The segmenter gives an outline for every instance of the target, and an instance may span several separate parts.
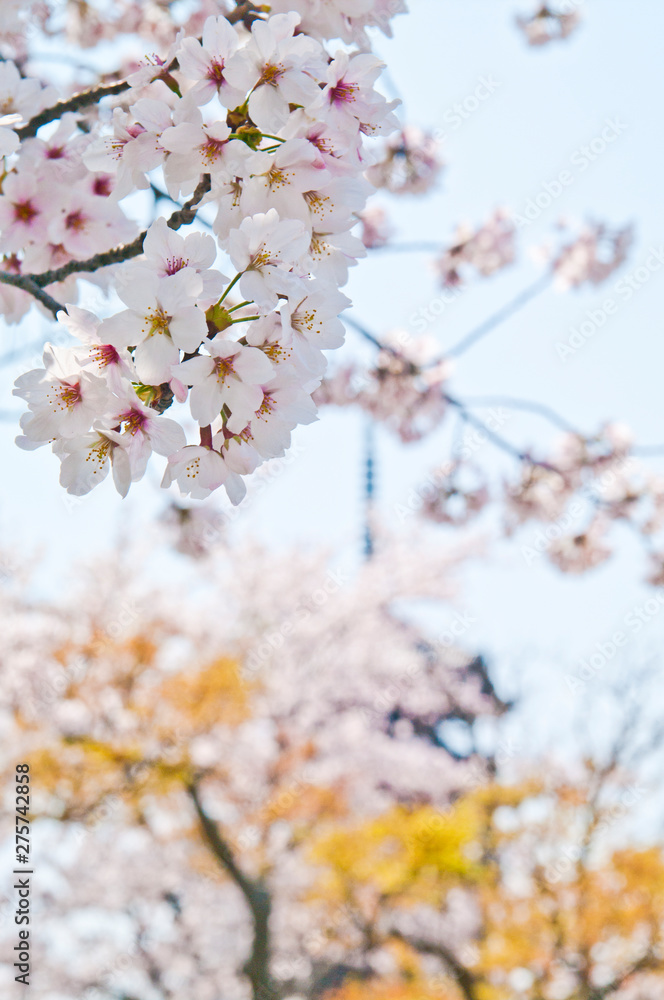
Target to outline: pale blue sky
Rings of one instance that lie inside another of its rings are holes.
[[[389,64],[391,82],[404,101],[405,120],[447,133],[444,149],[448,165],[437,193],[428,200],[378,198],[389,208],[402,240],[446,240],[459,220],[481,223],[498,204],[520,210],[565,168],[574,176],[560,198],[521,234],[520,263],[495,277],[474,283],[430,328],[444,348],[530,283],[540,273],[525,248],[545,240],[560,217],[601,219],[615,225],[634,220],[637,238],[624,274],[644,262],[651,248],[664,246],[664,212],[660,195],[662,163],[661,39],[664,33],[664,7],[652,0],[587,0],[583,27],[566,43],[531,49],[513,24],[516,11],[533,8],[524,0],[414,0],[411,15],[397,19],[394,41],[379,40],[377,49]],[[562,294],[548,291],[459,360],[449,389],[457,396],[504,394],[545,401],[588,432],[610,417],[628,423],[642,444],[664,443],[662,317],[664,267],[565,365],[554,348],[612,289]],[[583,578],[564,577],[542,560],[529,569],[519,550],[536,532],[534,525],[519,539],[492,547],[489,560],[479,560],[468,569],[459,604],[476,620],[466,635],[469,646],[487,651],[505,677],[518,671],[526,687],[539,690],[544,729],[580,703],[563,681],[570,664],[615,632],[631,609],[649,599],[641,554],[629,532],[620,532],[616,558]],[[166,498],[157,492],[158,468],[121,503],[109,483],[73,507],[57,484],[57,461],[46,452],[24,453],[13,447],[14,426],[0,423],[0,448],[4,469],[0,524],[3,540],[43,550],[47,557],[41,585],[55,593],[71,573],[76,560],[110,543],[119,526],[132,519],[141,524],[162,508]],[[237,522],[277,546],[335,541],[350,564],[357,553],[361,528],[362,418],[354,412],[325,413],[319,423],[298,432],[299,455]],[[355,316],[379,334],[392,326],[408,326],[410,317],[439,294],[427,255],[376,255],[355,270],[349,287]],[[449,439],[445,431],[419,446],[404,448],[382,431],[378,437],[378,498],[385,520],[398,526],[395,508],[428,470],[446,459]],[[627,126],[587,170],[581,171],[571,157],[616,118]],[[514,416],[503,433],[522,446],[552,441],[550,429],[532,417]],[[474,92],[483,76],[499,83],[494,93],[457,129],[445,113]],[[3,331],[4,350],[37,339],[47,324],[34,314],[20,327]],[[663,632],[658,615],[626,649],[626,663],[657,643]],[[6,402],[17,365],[0,372]],[[486,446],[481,454],[495,469],[505,466]],[[365,351],[350,333],[350,351]],[[18,400],[3,405],[21,412]]]

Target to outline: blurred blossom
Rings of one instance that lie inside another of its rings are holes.
[[[613,230],[603,223],[594,223],[583,227],[574,240],[565,245],[553,255],[552,267],[556,284],[560,289],[577,288],[585,284],[598,285],[608,279],[625,261],[634,239],[633,229],[631,225]]]
[[[474,270],[483,276],[488,276],[512,263],[515,258],[515,243],[516,229],[506,210],[498,209],[485,224],[476,229],[466,223],[458,226],[451,244],[436,261],[435,266],[444,287],[455,287],[462,284],[466,275],[466,270]]]
[[[516,19],[518,26],[524,34],[529,45],[534,46],[542,46],[556,40],[561,40],[570,36],[581,24],[581,15],[579,10],[565,10],[565,5],[568,9],[571,5],[568,1],[566,5],[560,4],[561,10],[557,11],[554,4],[543,3],[534,14],[528,16],[518,15]]]
[[[386,246],[391,240],[393,233],[393,228],[390,223],[387,213],[382,207],[373,204],[363,211],[359,217],[362,228],[360,238],[367,249],[374,249]]]
[[[419,195],[427,193],[436,183],[443,168],[443,162],[439,152],[441,146],[432,135],[414,126],[405,126],[402,131],[391,137],[386,142],[382,159],[367,171],[367,178],[378,188],[383,188],[396,195],[412,194]]]

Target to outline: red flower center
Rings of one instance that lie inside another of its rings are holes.
[[[26,199],[25,201],[14,203],[14,212],[15,220],[25,223],[29,223],[40,213],[33,205],[30,199]]]

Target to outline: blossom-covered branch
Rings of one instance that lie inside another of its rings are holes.
[[[265,460],[285,453],[294,426],[316,419],[311,396],[325,369],[323,350],[341,346],[344,329],[337,316],[349,303],[340,290],[365,248],[351,232],[371,190],[364,174],[367,137],[393,132],[395,107],[374,88],[382,66],[371,54],[325,50],[326,31],[306,34],[299,13],[275,13],[263,20],[263,9],[241,3],[230,16],[207,17],[199,37],[178,35],[165,59],[154,57],[132,75],[123,107],[115,107],[111,129],[80,130],[77,115],[69,110],[49,139],[7,134],[12,158],[0,199],[0,250],[4,250],[5,284],[28,292],[36,285],[55,291],[64,306],[57,320],[83,347],[48,347],[43,366],[18,379],[15,392],[29,404],[19,444],[27,448],[49,443],[62,459],[61,483],[80,496],[111,472],[121,495],[143,475],[152,450],[170,459],[162,482],[200,499],[223,485],[235,504],[245,495],[244,478]],[[133,227],[120,205],[128,193],[153,188],[156,169],[161,169],[168,198],[189,200],[168,219],[161,218],[130,240],[124,235]],[[78,274],[118,293],[126,309],[104,319],[76,306]],[[188,403],[201,440],[188,444],[181,424],[162,416],[173,400]],[[199,203],[215,209],[211,237],[194,231],[182,239],[175,231],[193,222]],[[16,89],[32,102],[52,109],[48,92],[27,85],[16,76]],[[366,9],[356,29],[361,33],[384,14]],[[20,317],[28,304],[21,299],[8,301],[5,313]],[[216,264],[220,251],[229,262],[235,277],[225,277]]]

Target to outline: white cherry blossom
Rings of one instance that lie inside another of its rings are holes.
[[[0,116],[0,156],[4,157],[16,152],[20,144],[20,139],[12,127],[23,120],[20,114],[15,113],[6,115]]]
[[[224,106],[231,109],[242,103],[245,93],[230,86],[225,75],[226,63],[239,47],[239,40],[236,32],[225,17],[209,17],[205,22],[201,41],[190,36],[183,39],[176,53],[180,69],[187,79],[197,81],[187,94],[201,105],[205,105],[216,95]]]
[[[191,269],[187,268],[168,278],[159,278],[157,274],[151,273],[134,280],[130,277],[126,285],[118,291],[120,296],[129,308],[105,320],[100,328],[99,337],[117,348],[136,347],[134,360],[139,378],[148,385],[157,385],[170,380],[172,366],[180,361],[179,350],[195,352],[207,334],[207,326],[204,313],[195,303],[196,296],[202,292],[202,278]]]
[[[96,417],[107,412],[111,398],[105,380],[80,370],[74,352],[47,344],[44,353],[44,368],[28,372],[17,379],[13,394],[27,401],[30,412],[21,417],[21,427],[28,441],[45,443],[55,438],[70,437],[87,432]]]
[[[266,213],[259,213],[244,220],[238,229],[232,231],[228,240],[228,252],[234,265],[242,274],[240,285],[241,292],[247,300],[256,302],[260,307],[272,307],[278,303],[278,292],[284,292],[294,284],[289,270],[302,256],[310,245],[310,238],[303,224],[295,220],[281,220],[275,208]]]
[[[166,488],[176,481],[182,493],[196,499],[204,499],[221,486],[225,485],[231,501],[237,504],[243,497],[246,489],[241,478],[228,467],[220,453],[208,446],[187,446],[170,457],[161,485]]]
[[[200,355],[172,368],[173,374],[182,382],[192,386],[190,397],[191,415],[202,425],[211,424],[224,406],[229,407],[231,414],[226,422],[229,430],[236,433],[241,431],[263,401],[262,385],[268,383],[274,375],[273,367],[266,354],[254,347],[246,346],[225,339],[221,333],[205,343],[209,355]]]
[[[289,104],[306,106],[317,98],[319,91],[317,80],[323,72],[323,50],[317,42],[303,34],[293,37],[300,20],[299,15],[292,13],[276,14],[266,22],[256,21],[252,27],[252,38],[248,45],[231,59],[226,68],[226,78],[232,86],[245,93],[251,91],[248,103],[249,114],[257,126],[265,132],[274,132],[285,124],[290,114]]]
[[[112,430],[95,426],[91,433],[68,439],[62,439],[57,451],[61,459],[60,482],[70,495],[84,496],[107,477],[110,465],[114,483],[119,494],[124,498],[127,494],[132,480],[129,456],[121,443],[119,435]]]
[[[146,273],[156,273],[159,278],[166,278],[177,274],[184,270],[190,270],[199,275],[202,281],[202,288],[197,301],[205,308],[219,299],[228,280],[219,270],[214,269],[218,251],[215,241],[212,237],[204,233],[192,232],[185,236],[169,228],[165,219],[161,216],[149,228],[143,244],[144,258],[137,263],[133,273],[145,267]]]

